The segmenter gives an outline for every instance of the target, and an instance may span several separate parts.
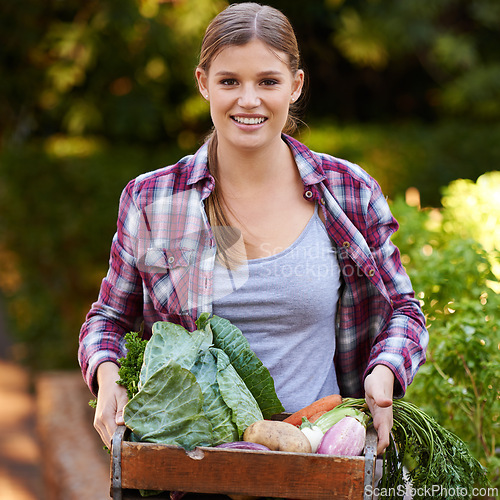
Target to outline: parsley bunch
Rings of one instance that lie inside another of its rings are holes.
[[[118,359],[120,366],[118,373],[120,378],[116,383],[123,386],[126,388],[129,401],[138,391],[138,385],[144,356],[144,352],[147,342],[147,340],[141,338],[142,333],[136,332],[130,332],[125,335],[127,353],[126,357]],[[91,399],[88,404],[95,410],[97,406],[97,399]]]
[[[116,382],[126,388],[129,401],[139,391],[139,383],[140,373],[143,361],[145,348],[148,341],[141,338],[141,333],[135,332],[129,332],[125,336],[127,352],[126,357],[119,359],[120,367],[118,372],[120,379]]]

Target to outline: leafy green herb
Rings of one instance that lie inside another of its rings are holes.
[[[129,401],[139,391],[139,385],[140,373],[143,361],[145,348],[148,341],[141,338],[141,332],[128,332],[125,336],[127,352],[126,356],[118,360],[120,367],[118,372],[120,379],[116,382],[126,388]]]
[[[138,391],[138,386],[141,368],[143,362],[144,352],[147,342],[148,341],[141,338],[142,332],[130,332],[125,335],[127,352],[127,356],[118,360],[121,365],[119,371],[120,379],[116,382],[127,389],[128,398],[131,399]],[[96,409],[97,405],[97,399],[91,399],[88,403],[91,408]]]
[[[431,491],[433,498],[446,500],[471,499],[474,486],[487,487],[488,483],[485,469],[471,454],[466,444],[457,436],[442,426],[414,404],[403,400],[395,400],[393,404],[394,422],[391,438],[391,445],[384,454],[383,475],[378,485],[381,492],[388,493],[380,496],[381,499],[403,499],[407,486],[411,486],[414,500],[427,499]],[[365,406],[365,399],[348,399],[339,405],[361,409]],[[408,478],[405,474],[404,466],[408,471]]]

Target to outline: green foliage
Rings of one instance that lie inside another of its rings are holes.
[[[156,322],[152,328],[152,335],[142,355],[142,343],[138,347],[143,363],[139,373],[139,363],[134,358],[127,368],[127,378],[133,378],[132,389],[137,389],[136,381],[140,380],[140,389],[124,408],[124,421],[132,431],[135,440],[179,445],[189,449],[202,445],[214,445],[237,440],[251,423],[269,416],[284,410],[275,392],[274,384],[269,372],[251,350],[242,332],[229,322],[216,316],[210,318],[204,313],[196,322],[198,328],[191,332],[179,325],[169,322]]]
[[[130,332],[125,335],[125,346],[127,350],[126,356],[118,360],[120,367],[118,372],[120,379],[116,382],[126,388],[129,401],[138,391],[140,373],[144,357],[144,351],[148,340],[142,339],[142,332]],[[89,406],[95,410],[97,407],[97,399],[90,399]]]
[[[422,210],[408,206],[400,199],[393,204],[393,210],[402,227],[393,240],[401,250],[402,260],[412,279],[413,284],[427,317],[430,339],[427,361],[408,390],[408,397],[431,414],[446,428],[460,436],[468,445],[474,454],[488,469],[491,483],[498,487],[500,483],[500,471],[496,448],[500,424],[500,391],[496,382],[500,376],[500,297],[498,293],[499,280],[492,270],[498,262],[498,240],[492,244],[488,221],[500,217],[500,204],[497,197],[490,196],[500,190],[499,174],[495,172],[479,178],[476,184],[461,180],[452,183],[446,190],[442,210]],[[483,193],[483,186],[488,186],[490,193]]]
[[[500,280],[500,262],[498,253],[500,249],[500,199],[500,172],[496,171],[485,174],[479,177],[476,183],[469,179],[460,179],[455,181],[443,190],[443,196],[442,203],[445,208],[443,215],[443,229],[447,232],[459,235],[463,238],[471,238],[482,243],[483,248],[488,252],[492,270],[496,277]]]
[[[499,67],[496,48],[500,40],[500,8],[495,0],[476,0],[472,2],[461,0],[448,0],[440,2],[423,2],[419,0],[391,0],[382,2],[329,2],[330,8],[336,12],[334,43],[344,57],[357,66],[383,70],[402,59],[417,58],[421,69],[434,81],[434,85],[428,85],[428,102],[433,107],[437,107],[440,113],[450,116],[463,116],[488,120],[500,118],[500,88],[497,83],[499,78]]]
[[[108,138],[148,142],[169,138],[176,140],[183,130],[195,130],[200,119],[206,127],[207,108],[200,97],[196,107],[191,102],[197,91],[193,74],[202,36],[208,22],[226,3],[222,0],[185,0],[178,2],[123,0],[105,0],[98,2],[49,2],[40,8],[34,0],[20,0],[4,7],[8,11],[0,16],[0,27],[14,32],[23,42],[18,46],[7,43],[14,52],[7,54],[0,50],[1,72],[9,77],[2,79],[6,92],[0,100],[0,109],[5,108],[9,112],[0,116],[0,129],[14,134],[14,139],[21,140],[33,133],[40,135],[55,132],[74,134],[105,134]],[[30,80],[20,73],[29,67]],[[29,32],[28,43],[22,39]],[[32,15],[41,20],[34,22]]]
[[[120,367],[118,373],[120,377],[117,383],[126,388],[128,399],[132,399],[139,390],[139,386],[140,374],[143,361],[145,349],[148,341],[142,338],[141,332],[128,332],[125,336],[127,353],[125,357],[119,359]]]

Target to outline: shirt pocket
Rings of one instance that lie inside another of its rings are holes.
[[[141,263],[145,297],[145,301],[151,301],[155,310],[163,314],[188,314],[193,305],[192,298],[197,276],[195,262],[195,250],[179,248],[151,248],[146,251]]]
[[[184,268],[190,266],[194,259],[194,251],[192,250],[179,248],[149,248],[146,252],[141,264],[145,272],[149,274],[156,273],[165,273],[177,268]]]

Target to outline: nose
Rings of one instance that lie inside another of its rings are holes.
[[[246,86],[242,86],[240,94],[238,99],[238,103],[241,107],[249,109],[258,107],[260,104],[260,98],[257,91],[252,84]]]

